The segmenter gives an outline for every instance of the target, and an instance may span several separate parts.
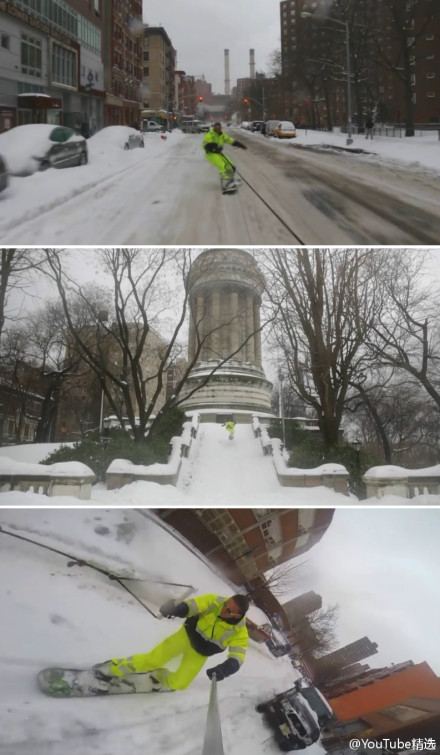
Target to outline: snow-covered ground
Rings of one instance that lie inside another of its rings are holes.
[[[99,661],[145,651],[182,625],[180,620],[157,620],[117,583],[87,566],[69,566],[67,558],[0,532],[0,586],[2,614],[0,625],[0,755],[193,755],[201,753],[210,687],[209,681],[203,670],[188,690],[169,694],[82,699],[49,699],[37,690],[34,678],[39,669],[53,665],[85,667]],[[157,583],[161,580],[191,585],[196,595],[214,591],[228,596],[236,590],[154,520],[154,515],[124,510],[1,510],[0,526],[7,530],[61,550],[77,558],[86,558],[120,575],[131,571],[144,581],[125,582],[131,590],[155,609],[171,596],[178,599],[182,589]],[[265,646],[251,641],[245,664],[240,672],[217,685],[225,751],[229,755],[275,754],[279,750],[254,705],[291,685],[297,676],[287,658],[274,659]],[[260,624],[261,612],[251,607],[249,616]]]
[[[318,131],[307,129],[298,129],[296,138],[281,140],[271,137],[265,140],[259,132],[245,132],[256,139],[269,143],[277,149],[307,148],[339,151],[342,150],[357,154],[359,160],[379,165],[385,162],[391,165],[404,165],[409,171],[424,172],[440,176],[440,139],[437,131],[427,131],[420,135],[420,130],[415,137],[404,137],[404,128],[401,137],[382,136],[376,135],[373,140],[365,138],[363,134],[353,135],[353,143],[347,147],[347,135],[336,130],[332,132]]]
[[[183,461],[177,486],[140,481],[109,492],[103,484],[97,484],[92,489],[91,500],[85,501],[65,496],[48,497],[32,492],[0,492],[0,506],[35,506],[86,505],[132,507],[184,507],[235,506],[272,507],[276,506],[313,507],[337,507],[358,505],[401,506],[440,505],[440,496],[427,494],[408,499],[392,495],[360,501],[355,497],[343,495],[325,487],[307,488],[281,487],[277,480],[272,458],[263,454],[260,440],[255,438],[250,424],[236,425],[234,441],[230,441],[227,432],[221,425],[213,423],[201,423],[197,437],[192,444],[189,457]],[[41,461],[47,454],[51,444],[32,444],[23,446],[0,448],[0,455],[3,459],[2,469],[6,469],[5,458],[10,456],[16,462]]]
[[[305,244],[383,243],[387,244],[434,243],[437,219],[437,193],[440,170],[440,143],[435,132],[406,139],[379,137],[372,142],[355,135],[353,146],[346,148],[344,134],[298,130],[297,139],[282,141],[230,127],[230,135],[248,142],[248,153],[231,150],[245,179],[259,194],[260,198],[244,185],[235,198],[220,196],[217,175],[205,159],[201,147],[201,135],[185,135],[176,129],[163,140],[160,134],[145,134],[145,149],[124,150],[113,147],[93,149],[93,136],[89,143],[89,164],[82,167],[48,171],[25,178],[11,177],[10,186],[0,197],[0,240],[4,243],[36,243],[57,245],[130,244],[283,244],[298,243],[297,233]],[[281,157],[287,153],[296,159],[287,171],[270,159],[270,155]],[[411,207],[412,223],[407,222],[405,207]],[[283,217],[284,226],[274,212]]]

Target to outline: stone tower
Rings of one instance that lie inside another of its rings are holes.
[[[212,420],[216,418],[217,411],[233,413],[235,421],[250,421],[251,413],[270,414],[271,383],[266,379],[262,366],[260,320],[261,297],[266,283],[253,257],[246,251],[234,249],[210,249],[200,254],[193,264],[188,279],[190,318],[188,350],[189,360],[193,359],[197,352],[198,344],[202,343],[196,364],[189,377],[188,388],[192,389],[216,365],[227,360],[211,378],[209,383],[191,396],[182,406],[186,409],[203,410],[204,418]]]

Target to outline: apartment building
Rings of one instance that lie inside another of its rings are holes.
[[[142,100],[144,113],[164,119],[172,118],[174,110],[177,106],[175,99],[175,84],[176,52],[168,35],[163,27],[152,27],[144,24],[143,31],[143,57],[142,80]]]
[[[308,0],[282,0],[280,7],[282,74],[284,100],[282,117],[290,116],[297,124],[306,124],[322,128],[345,125],[347,121],[347,41],[350,50],[351,116],[356,127],[362,128],[367,116],[372,112],[377,120],[398,123],[407,120],[410,111],[416,124],[438,123],[440,118],[440,6],[429,6],[409,0],[402,1],[399,18],[392,17],[387,0],[358,0],[356,12],[346,25],[344,18],[335,12],[328,12],[327,4]],[[405,60],[408,53],[411,70],[409,79],[405,70]]]
[[[105,85],[106,93],[104,119],[104,125],[128,125],[139,126],[141,118],[140,113],[142,105],[142,34],[143,30],[142,19],[142,0],[119,0],[119,2],[106,2],[104,17],[104,38],[103,57],[105,69]]]

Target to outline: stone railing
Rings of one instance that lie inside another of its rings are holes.
[[[440,495],[440,465],[418,470],[410,470],[397,466],[389,465],[370,468],[363,476],[367,492],[367,498],[375,497],[381,498],[387,495],[393,495],[409,499],[422,495]]]
[[[106,483],[109,490],[120,488],[135,481],[143,481],[154,482],[164,485],[176,485],[178,478],[183,458],[188,456],[192,441],[197,435],[199,423],[199,414],[194,413],[191,420],[184,423],[182,434],[171,439],[171,452],[167,463],[157,463],[150,465],[138,465],[124,459],[114,459],[106,471]]]
[[[277,438],[270,438],[266,428],[260,424],[257,417],[253,417],[252,424],[254,435],[260,439],[264,455],[271,455],[279,484],[285,487],[311,487],[324,486],[338,492],[348,495],[348,471],[343,465],[332,463],[327,463],[313,469],[303,469],[287,467],[283,455],[283,445],[281,440]]]
[[[89,467],[80,462],[62,462],[48,465],[18,462],[7,457],[0,457],[0,492],[18,491],[25,492],[31,492],[49,496],[73,496],[83,500],[89,500],[91,496],[91,488],[96,480],[94,473]]]

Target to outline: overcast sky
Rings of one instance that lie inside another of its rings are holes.
[[[308,569],[301,569],[297,587],[291,595],[280,598],[282,602],[311,589],[322,596],[323,607],[339,603],[339,618],[337,624],[338,648],[365,636],[379,645],[378,653],[365,661],[373,668],[411,660],[417,663],[426,661],[436,674],[440,676],[440,648],[438,640],[438,629],[440,625],[440,562],[438,552],[440,537],[440,509],[336,509],[333,521],[321,541],[304,556]],[[294,563],[301,563],[304,559],[295,559]]]
[[[190,75],[199,76],[203,74],[208,82],[212,84],[214,93],[224,94],[224,49],[229,49],[231,90],[236,83],[237,78],[249,77],[249,49],[254,47],[256,68],[258,72],[268,72],[268,57],[276,49],[280,49],[280,0],[222,0],[216,3],[197,0],[143,0],[143,20],[151,26],[163,26],[177,52],[177,67]]]

